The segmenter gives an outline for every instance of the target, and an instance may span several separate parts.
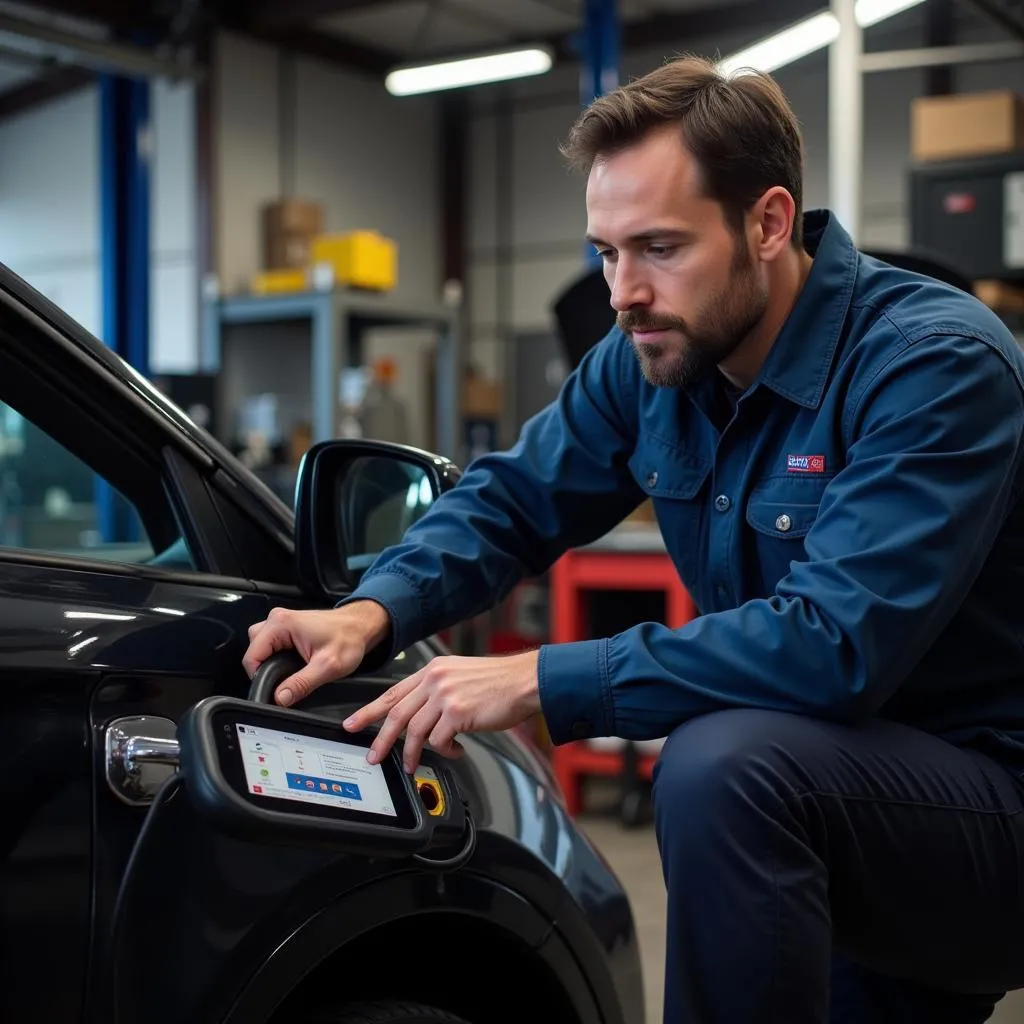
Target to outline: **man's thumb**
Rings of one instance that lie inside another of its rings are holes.
[[[279,705],[287,707],[306,697],[316,689],[318,684],[310,676],[308,667],[286,678],[275,690],[275,699]]]

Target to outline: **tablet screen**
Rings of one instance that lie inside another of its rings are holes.
[[[318,804],[396,817],[396,810],[381,766],[366,763],[366,747],[240,723],[237,727],[239,747],[248,788],[251,793],[279,799]]]

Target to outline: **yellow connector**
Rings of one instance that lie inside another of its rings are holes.
[[[417,774],[414,777],[417,792],[427,812],[432,816],[442,816],[445,812],[445,804],[443,791],[438,780],[432,774],[429,776]]]

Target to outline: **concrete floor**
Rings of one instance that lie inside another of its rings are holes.
[[[614,810],[614,805],[602,794],[597,794],[597,799],[590,799],[588,793],[588,812],[580,817],[580,824],[608,860],[624,885],[631,899],[643,963],[647,1024],[662,1024],[661,1015],[664,974],[665,889],[653,829],[649,827],[627,829],[620,824]],[[989,1024],[1024,1024],[1024,990],[1009,994],[999,1005]]]

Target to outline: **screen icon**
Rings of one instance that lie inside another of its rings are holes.
[[[257,794],[263,794],[263,787],[255,783],[252,787],[253,792]]]

